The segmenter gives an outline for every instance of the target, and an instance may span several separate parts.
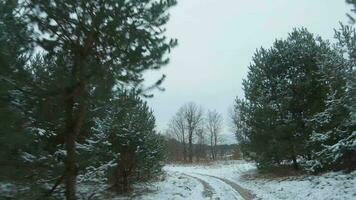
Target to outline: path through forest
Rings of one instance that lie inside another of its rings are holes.
[[[185,199],[202,200],[240,200],[263,199],[279,200],[280,199],[314,199],[318,200],[333,199],[355,199],[356,195],[356,172],[350,174],[339,172],[326,173],[319,176],[314,176],[306,174],[297,176],[290,176],[276,177],[263,175],[259,174],[254,163],[243,161],[221,161],[216,163],[195,165],[168,165],[164,167],[165,174],[165,179],[153,184],[148,193],[142,195],[137,199],[148,200],[155,200],[159,199],[172,200],[181,200]]]
[[[141,198],[144,199],[194,199],[198,200],[202,199],[227,200],[250,200],[254,198],[254,196],[252,192],[240,186],[238,182],[232,179],[227,178],[224,174],[220,174],[220,172],[231,173],[239,173],[254,167],[250,164],[246,165],[245,164],[237,165],[221,165],[224,170],[219,169],[219,165],[208,165],[169,165],[163,168],[166,174],[166,179],[158,185],[159,191],[153,195],[147,195]],[[226,166],[230,166],[227,169]]]

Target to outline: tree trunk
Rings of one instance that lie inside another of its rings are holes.
[[[192,138],[193,134],[191,133],[189,133],[189,162],[192,163],[193,161],[193,155],[192,142]]]
[[[211,134],[210,140],[211,154],[212,160],[215,160],[214,150],[213,137]]]
[[[293,167],[296,171],[297,169],[298,171],[299,167],[296,156],[296,147],[297,146],[293,145],[293,151],[292,155]]]
[[[187,160],[187,153],[186,140],[184,134],[183,135],[183,142],[182,140],[183,146],[183,158],[185,164]]]
[[[200,147],[199,140],[198,142],[195,146],[195,149],[193,146],[193,154],[195,157],[195,162],[199,162],[200,154]]]
[[[122,179],[123,177],[123,193],[128,193],[129,191],[129,185],[128,178],[128,174],[126,170],[123,170]]]
[[[67,161],[66,165],[67,165],[66,184],[66,199],[69,200],[75,200],[76,198],[75,193],[76,195],[76,174],[75,155],[75,141],[73,137],[68,137],[67,140],[66,151],[67,149]]]
[[[113,184],[114,189],[117,193],[121,193],[122,190],[120,182],[120,178],[121,176],[120,171],[119,162],[117,162],[117,165],[115,169],[114,176],[114,186]]]
[[[134,153],[124,150],[124,151],[120,153],[120,159],[117,161],[118,163],[116,167],[115,183],[114,184],[118,193],[127,193],[131,191],[131,185],[130,178],[136,166],[136,161],[134,157]]]
[[[206,154],[205,143],[202,143],[201,150],[201,158],[202,160],[206,160]]]
[[[216,151],[217,147],[217,136],[218,135],[214,134],[214,146],[213,144],[214,148],[213,146],[214,152],[213,150],[214,154],[214,159],[216,159],[217,155]]]
[[[187,151],[185,141],[183,144],[183,159],[186,164],[187,161]]]
[[[299,169],[299,164],[298,166],[297,160],[295,155],[292,155],[293,167],[296,171],[297,170]]]
[[[75,154],[75,140],[74,125],[73,116],[74,102],[74,98],[72,94],[68,94],[70,95],[65,98],[68,98],[66,104],[66,141],[65,139],[67,157],[66,158],[66,172],[65,181],[66,187],[65,195],[67,200],[75,200],[76,198],[75,193],[76,195],[76,175]]]

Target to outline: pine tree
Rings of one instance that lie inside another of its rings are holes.
[[[298,157],[305,158],[311,153],[306,144],[308,139],[312,132],[312,129],[306,126],[306,120],[325,108],[325,101],[327,94],[327,88],[321,80],[320,65],[326,55],[330,55],[332,51],[328,43],[308,32],[305,28],[293,30],[286,40],[278,40],[274,43],[273,47],[267,50],[262,48],[254,54],[253,64],[249,66],[250,71],[247,78],[244,82],[244,88],[246,99],[246,103],[244,108],[248,108],[242,117],[243,121],[248,127],[243,135],[248,136],[248,148],[254,152],[254,159],[258,161],[260,167],[264,167],[279,164],[283,161],[287,160],[292,162],[296,170],[299,166],[297,161]],[[237,105],[241,111],[242,105]]]
[[[30,0],[20,5],[24,12],[19,13],[26,17],[27,27],[36,27],[37,34],[32,34],[33,44],[41,48],[46,61],[54,62],[51,69],[36,65],[32,65],[30,70],[37,76],[43,78],[38,74],[47,74],[47,79],[39,80],[40,84],[46,81],[47,88],[45,92],[41,93],[41,98],[55,98],[61,101],[62,112],[60,112],[63,117],[59,121],[63,131],[57,132],[63,140],[66,150],[66,167],[65,171],[66,199],[75,199],[75,188],[77,172],[75,150],[76,141],[85,134],[87,116],[90,115],[90,107],[94,105],[90,97],[99,94],[109,99],[113,86],[119,83],[138,85],[143,82],[142,73],[147,70],[159,68],[167,63],[166,53],[176,44],[175,40],[167,41],[164,35],[164,31],[161,27],[169,20],[166,10],[175,4],[175,0],[159,1],[100,1],[96,0],[88,1],[74,1],[68,0],[59,2]],[[41,89],[42,84],[34,86],[37,89]],[[161,83],[160,79],[157,84]]]
[[[326,101],[326,108],[322,112],[318,113],[310,119],[310,125],[314,130],[310,140],[310,145],[313,149],[312,159],[307,163],[307,167],[313,171],[336,169],[345,169],[352,170],[356,168],[355,164],[356,146],[354,141],[356,141],[356,122],[355,118],[356,108],[355,104],[356,98],[356,73],[355,69],[356,63],[356,36],[355,29],[350,26],[341,25],[340,30],[336,31],[336,38],[338,41],[336,48],[339,54],[335,56],[329,57],[322,63],[324,71],[323,79],[328,86],[328,97]]]
[[[248,156],[251,151],[249,149],[248,150],[250,141],[249,139],[250,137],[248,127],[248,109],[247,104],[244,100],[237,98],[236,98],[234,103],[234,107],[231,114],[232,126],[233,130],[239,145],[239,149],[241,150],[245,157],[246,158],[250,157]]]
[[[28,135],[24,134],[25,130],[23,125],[26,121],[27,107],[26,109],[24,99],[25,83],[25,79],[30,75],[22,68],[28,59],[29,58],[25,54],[29,47],[28,39],[26,36],[29,32],[24,26],[24,19],[16,14],[18,11],[16,2],[10,1],[0,1],[0,55],[0,137],[0,143],[2,144],[0,148],[0,157],[1,163],[6,163],[16,161],[20,154],[20,150],[27,145],[31,139]]]
[[[142,101],[137,95],[135,91],[123,92],[113,103],[111,114],[113,118],[110,130],[109,142],[112,144],[111,149],[117,156],[117,165],[113,175],[116,191],[125,193],[130,191],[132,184],[139,179],[144,179],[149,178],[156,173],[159,172],[162,166],[163,156],[162,142],[157,135],[155,131],[155,119],[152,112],[147,105],[147,103]]]

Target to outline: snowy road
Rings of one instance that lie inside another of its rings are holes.
[[[245,199],[239,192],[234,185],[236,185],[235,183],[231,183],[224,181],[224,179],[207,175],[199,174],[193,173],[195,174],[190,175],[184,174],[183,175],[193,178],[197,180],[202,184],[204,189],[202,192],[202,198],[205,199],[222,199],[220,200],[227,199],[243,200]]]
[[[201,167],[190,166],[192,167],[176,166],[168,166],[164,168],[168,172],[188,177],[197,181],[202,185],[203,190],[201,191],[202,197],[201,199],[218,199],[222,200],[226,199],[245,200],[250,200],[256,197],[248,190],[242,187],[236,182],[227,178],[226,174],[224,174],[224,171],[229,173],[231,176],[231,171],[226,169],[218,168],[220,167],[214,168],[215,167],[206,166],[206,168],[199,166]],[[239,173],[246,170],[240,168],[236,168],[232,169],[235,173]]]
[[[164,169],[167,175],[165,182],[158,186],[160,191],[154,195],[151,196],[149,195],[141,199],[169,199],[174,200],[183,199],[206,200],[204,199],[215,200],[250,200],[254,198],[250,191],[243,188],[235,182],[226,178],[226,176],[219,176],[219,173],[216,173],[218,169],[212,171],[210,167],[207,167],[207,170],[202,169],[202,167],[190,166],[166,166]]]

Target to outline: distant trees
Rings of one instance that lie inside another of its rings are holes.
[[[220,138],[220,134],[222,129],[222,117],[218,112],[214,110],[214,111],[209,110],[207,113],[206,124],[206,129],[209,135],[210,142],[210,146],[211,156],[213,160],[215,160],[217,156],[217,151],[216,147]]]
[[[195,150],[193,151],[197,161],[198,163],[201,160],[206,159],[206,142],[207,138],[206,135],[207,135],[204,127],[200,127],[196,132],[196,141]]]
[[[179,141],[182,145],[182,149],[183,161],[186,162],[187,160],[187,141],[188,137],[186,129],[186,124],[184,116],[184,112],[183,108],[180,108],[173,118],[171,120],[169,124],[169,128],[168,133],[170,134]]]
[[[254,56],[247,78],[244,82],[245,100],[236,99],[233,118],[236,136],[244,153],[256,160],[259,167],[267,167],[281,164],[290,161],[297,170],[301,164],[306,167],[320,156],[327,152],[326,147],[335,148],[331,154],[333,158],[329,161],[323,156],[324,161],[335,166],[336,160],[345,159],[349,161],[355,151],[355,147],[345,141],[351,141],[354,137],[352,131],[345,131],[354,128],[350,114],[355,107],[345,101],[341,103],[341,99],[349,98],[354,100],[355,94],[349,81],[354,82],[355,64],[353,60],[355,47],[352,46],[355,35],[354,28],[343,26],[342,31],[335,33],[339,42],[333,49],[328,42],[316,37],[305,29],[295,29],[286,40],[277,40],[270,49],[261,48]],[[333,143],[324,143],[333,137]],[[319,170],[327,166],[321,163]],[[314,141],[322,142],[318,146]],[[343,58],[346,52],[348,59]],[[342,123],[348,123],[341,128]],[[317,170],[315,163],[313,170]],[[342,106],[336,109],[336,105]],[[323,125],[323,131],[319,128]],[[335,125],[339,127],[334,129]]]
[[[188,134],[188,154],[189,162],[193,162],[193,137],[196,133],[201,125],[202,125],[203,119],[203,109],[194,103],[189,103],[187,104],[186,104],[182,107],[183,113],[184,118],[186,123],[186,127]]]
[[[169,124],[169,133],[174,135],[178,141],[182,143],[183,147],[183,160],[191,162],[193,161],[193,140],[199,130],[202,126],[203,120],[203,109],[194,103],[187,103],[180,108],[175,115],[171,120]]]
[[[217,146],[220,140],[220,134],[222,130],[223,123],[222,119],[221,114],[216,111],[208,111],[206,114],[201,107],[194,103],[187,103],[182,106],[172,118],[169,124],[167,133],[172,137],[176,139],[181,144],[182,158],[185,163],[187,161],[192,162],[195,157],[197,161],[202,158],[206,158],[207,153],[207,149],[209,149],[211,157],[213,160],[217,158]]]

